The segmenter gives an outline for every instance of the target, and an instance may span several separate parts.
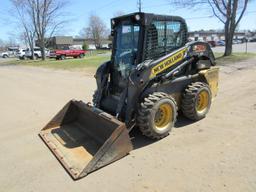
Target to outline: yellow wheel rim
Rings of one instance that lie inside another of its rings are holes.
[[[209,93],[206,91],[204,90],[200,92],[198,96],[197,102],[197,106],[196,108],[198,112],[202,112],[208,107],[209,101]]]
[[[154,120],[155,126],[158,129],[163,129],[167,127],[165,126],[168,126],[171,121],[172,123],[173,116],[172,118],[173,114],[173,110],[171,106],[172,105],[170,105],[166,103],[161,105],[160,106],[157,112],[156,112]]]

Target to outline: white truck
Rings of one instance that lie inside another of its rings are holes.
[[[42,57],[41,50],[39,47],[35,47],[34,50],[34,58],[37,59]],[[25,56],[26,58],[30,58],[31,60],[32,56],[32,53],[30,49],[28,48],[25,52]],[[49,57],[50,53],[51,52],[47,49],[45,49],[45,53],[46,57]]]
[[[15,57],[16,55],[16,53],[19,49],[19,47],[7,47],[9,48],[5,51],[1,53],[0,54],[1,57],[4,58]]]
[[[10,54],[7,50],[6,52],[2,52],[1,55],[2,58],[9,58],[10,56]]]
[[[25,54],[27,49],[19,49],[16,54],[16,56],[20,59],[24,59],[22,60],[26,59],[26,58]]]

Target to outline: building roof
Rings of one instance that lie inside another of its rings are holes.
[[[75,38],[73,40],[75,45],[77,41],[78,42],[86,42],[88,44],[94,44],[94,40],[93,39],[85,38]],[[108,39],[103,39],[102,42],[102,44],[108,44],[112,43],[112,41]]]
[[[209,30],[200,30],[198,31],[192,31],[188,33],[191,35],[197,34],[212,35],[224,35],[224,31]],[[235,35],[246,35],[246,32],[235,32]]]
[[[73,37],[71,36],[56,36],[54,37],[55,39],[56,44],[62,45],[73,44]]]

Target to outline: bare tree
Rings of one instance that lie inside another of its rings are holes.
[[[28,45],[31,51],[32,57],[33,60],[34,58],[34,44],[35,38],[36,32],[35,34],[35,29],[30,19],[30,16],[28,10],[26,6],[26,0],[11,0],[12,3],[14,8],[14,17],[16,21],[17,24],[22,26],[21,34],[20,36],[25,43],[27,45]]]
[[[96,15],[91,15],[89,18],[89,23],[88,27],[85,28],[80,32],[81,36],[85,36],[85,37],[93,40],[96,47],[100,47],[103,39],[108,37],[108,31],[106,26],[100,17]]]
[[[0,40],[0,46],[3,46],[4,44],[4,42],[1,38]]]
[[[228,56],[232,54],[232,44],[235,31],[245,12],[247,8],[248,2],[250,0],[185,0],[179,1],[175,0],[171,2],[177,5],[181,5],[185,7],[196,7],[200,6],[201,7],[204,5],[209,6],[212,11],[215,17],[216,17],[224,24],[225,38],[225,51],[224,56]]]
[[[5,43],[1,38],[0,40],[0,51],[3,51],[5,47]]]
[[[5,44],[7,48],[8,47],[18,47],[17,39],[16,39],[15,35],[9,34],[8,40],[7,40]]]
[[[45,52],[45,48],[47,40],[46,37],[51,37],[56,31],[59,28],[66,22],[63,18],[62,15],[62,11],[64,7],[66,4],[66,2],[59,0],[25,0],[26,2],[27,9],[29,13],[31,21],[34,27],[39,47],[40,47],[42,56],[42,60],[45,60],[46,57]]]

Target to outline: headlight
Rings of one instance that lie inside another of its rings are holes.
[[[136,16],[135,14],[135,18],[138,22],[141,18],[139,14],[138,13]]]

